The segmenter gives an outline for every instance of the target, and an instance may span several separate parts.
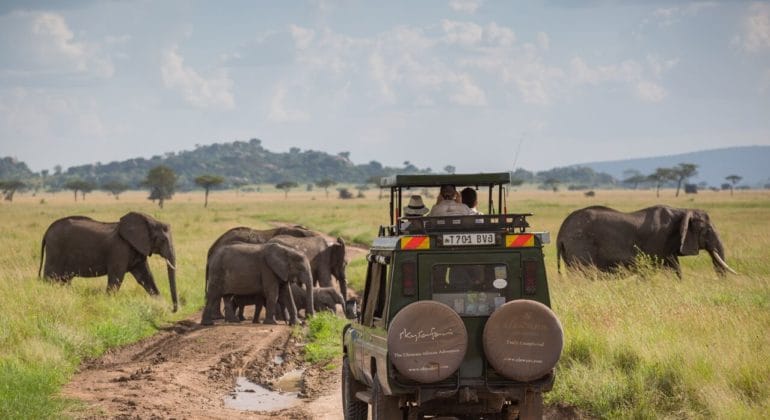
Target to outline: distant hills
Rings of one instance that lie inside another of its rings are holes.
[[[626,178],[623,171],[636,170],[646,175],[653,173],[657,168],[666,167],[673,167],[681,163],[692,163],[698,165],[698,174],[689,181],[695,183],[705,182],[712,186],[718,186],[726,182],[725,177],[734,174],[743,178],[739,184],[754,187],[762,187],[770,182],[770,146],[743,146],[663,156],[613,161],[582,163],[571,167],[588,167],[597,172],[604,172],[619,180]]]
[[[387,167],[376,161],[360,164],[351,163],[347,152],[332,155],[325,152],[292,148],[288,152],[276,153],[263,148],[260,139],[199,146],[193,150],[169,153],[148,158],[134,158],[102,164],[96,163],[71,167],[64,170],[32,172],[25,163],[9,157],[0,158],[0,181],[22,180],[30,188],[61,189],[70,181],[87,181],[97,188],[109,183],[122,183],[131,189],[139,187],[150,169],[159,165],[167,165],[178,175],[178,190],[195,189],[194,178],[206,174],[224,177],[225,181],[222,187],[229,188],[237,185],[258,184],[275,184],[288,181],[311,184],[327,179],[340,183],[364,184],[375,178],[400,173],[434,173],[430,168],[419,168],[406,161],[402,167]],[[725,176],[736,174],[743,178],[739,185],[762,187],[770,183],[770,146],[746,146],[648,158],[578,164],[535,173],[519,168],[512,174],[515,179],[544,188],[556,186],[567,189],[609,188],[622,186],[622,180],[629,177],[629,169],[647,176],[662,167],[670,168],[682,163],[698,164],[698,175],[688,181],[718,187],[725,182]]]

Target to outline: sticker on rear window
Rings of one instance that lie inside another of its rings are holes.
[[[493,286],[497,289],[504,289],[507,285],[507,280],[500,278],[497,279],[493,281]]]

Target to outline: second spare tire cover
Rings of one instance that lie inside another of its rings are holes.
[[[563,330],[558,318],[546,305],[536,301],[521,299],[508,302],[493,312],[486,323],[483,334],[484,351],[488,361],[497,372],[510,379],[524,382],[540,378],[550,372],[559,360],[563,346]]]
[[[450,306],[434,301],[419,301],[407,305],[396,314],[389,327],[387,340],[389,357],[399,373],[412,380],[422,383],[431,383],[445,379],[453,374],[459,367],[465,356],[467,348],[467,332],[461,317]]]

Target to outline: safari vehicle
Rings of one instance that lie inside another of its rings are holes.
[[[548,232],[531,232],[527,219],[532,213],[508,213],[505,207],[505,186],[510,183],[510,173],[445,175],[397,175],[381,179],[381,187],[390,189],[390,224],[382,227],[367,256],[368,264],[360,311],[348,301],[347,316],[355,320],[344,328],[343,339],[342,391],[345,419],[366,419],[371,404],[373,419],[415,419],[438,416],[453,416],[463,419],[505,419],[542,417],[542,394],[550,390],[554,382],[554,367],[561,354],[563,339],[561,325],[551,309],[542,246],[550,241]],[[401,213],[403,197],[446,184],[488,189],[487,215],[432,217],[404,217]]]

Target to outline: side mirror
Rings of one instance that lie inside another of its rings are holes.
[[[350,299],[345,302],[345,315],[347,319],[354,319],[358,318],[359,314],[357,306],[357,303],[355,299]]]

